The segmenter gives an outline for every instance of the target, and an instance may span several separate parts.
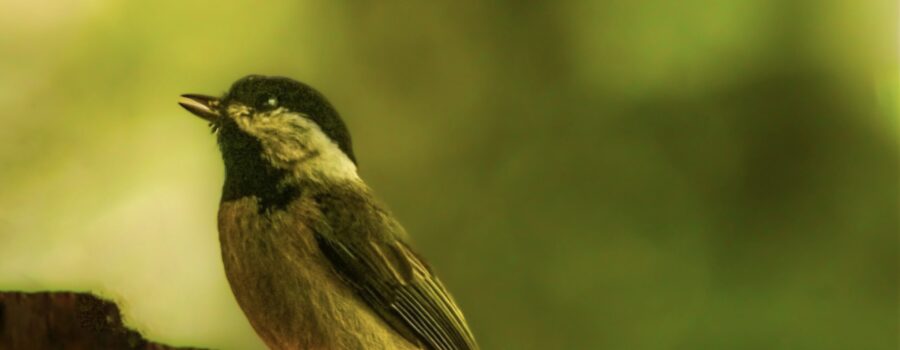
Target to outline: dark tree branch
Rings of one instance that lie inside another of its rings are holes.
[[[151,342],[143,338],[138,332],[124,327],[119,309],[114,303],[87,293],[61,292],[40,292],[34,293],[12,292],[0,292],[0,349],[126,349],[133,350],[140,349],[155,350],[186,349]]]

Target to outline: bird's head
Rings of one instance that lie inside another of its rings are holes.
[[[353,152],[349,132],[337,112],[321,93],[307,85],[289,78],[249,75],[235,82],[227,93],[220,98],[196,94],[182,94],[179,104],[192,113],[208,121],[216,134],[228,176],[255,177],[260,178],[276,173],[299,176],[336,177],[356,176],[356,162]]]

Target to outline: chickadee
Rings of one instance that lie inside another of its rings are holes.
[[[359,177],[348,130],[332,105],[314,88],[289,78],[251,75],[238,80],[222,98],[193,94],[182,94],[179,105],[209,122],[217,138],[225,166],[225,180],[218,216],[218,228],[225,271],[235,298],[257,333],[271,349],[478,349],[464,316],[444,286],[421,257],[406,243],[406,232]]]

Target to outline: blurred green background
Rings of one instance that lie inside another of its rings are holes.
[[[408,2],[255,2],[0,0],[0,290],[93,290],[120,301],[129,320],[151,338],[175,344],[232,349],[261,348],[228,291],[219,257],[215,218],[223,172],[216,145],[205,124],[176,105],[180,93],[223,93],[233,80],[250,73],[285,75],[316,85],[338,107],[351,129],[362,176],[393,210],[457,298],[484,349],[898,349],[898,255],[900,226],[897,5],[892,1],[708,1]]]

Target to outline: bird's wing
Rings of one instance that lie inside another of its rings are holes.
[[[315,229],[318,245],[340,276],[355,289],[360,296],[384,319],[401,334],[415,344],[426,344],[428,349],[443,350],[474,350],[478,347],[461,311],[440,281],[422,259],[399,238],[401,232],[371,232],[373,225],[340,225],[347,220],[336,220],[325,212],[327,225]],[[402,230],[399,225],[374,225],[374,230]],[[365,211],[380,219],[386,218],[379,212]]]

